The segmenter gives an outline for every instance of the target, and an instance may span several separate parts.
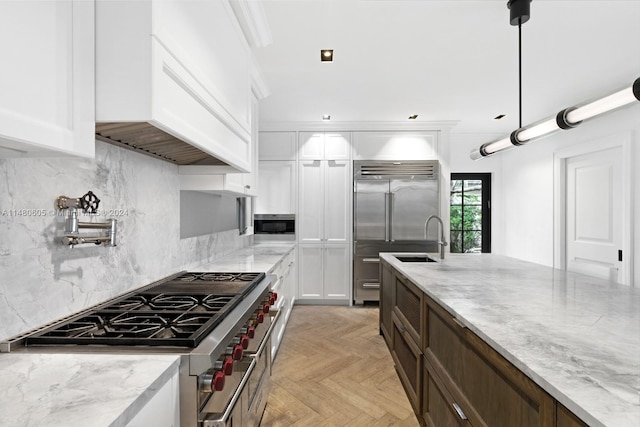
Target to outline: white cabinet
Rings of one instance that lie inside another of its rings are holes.
[[[307,160],[299,162],[299,201],[298,224],[298,243],[318,243],[322,242],[339,243],[350,243],[351,211],[351,200],[352,196],[351,183],[351,162],[347,160]]]
[[[300,259],[299,266],[298,295],[301,300],[349,300],[351,255],[351,223],[352,178],[350,154],[351,150],[348,135],[344,133],[322,133],[300,132],[298,156],[299,154],[298,175],[299,179],[297,228],[299,255]]]
[[[228,1],[218,0],[211,1],[151,0],[123,1],[97,0],[96,8],[96,121],[103,123],[148,123],[174,137],[224,162],[230,166],[202,166],[203,173],[238,172],[251,172],[251,101],[252,61],[248,43]]]
[[[260,132],[260,160],[296,160],[296,150],[297,152],[296,136],[296,132],[272,132]]]
[[[352,132],[352,138],[354,153],[354,160],[429,160],[438,159],[438,139],[439,131],[367,131],[365,132]]]
[[[345,132],[300,132],[299,137],[299,141],[298,156],[299,160],[315,160],[319,159],[326,160],[347,160],[351,159],[351,147],[349,139],[349,133]]]
[[[180,427],[179,394],[179,383],[178,372],[176,372],[160,389],[134,417],[127,425],[127,427],[146,427],[150,426],[159,427]]]
[[[296,163],[293,161],[259,161],[258,172],[260,179],[260,186],[256,203],[255,213],[262,214],[294,214],[296,211]]]
[[[349,245],[339,244],[305,244],[298,246],[300,259],[299,266],[299,272],[298,295],[301,300],[348,300],[350,285],[350,254]]]
[[[283,337],[296,297],[296,288],[295,284],[296,272],[296,250],[294,248],[284,257],[270,273],[276,275],[276,280],[272,285],[272,291],[277,292],[278,296],[275,306],[272,310],[278,310],[280,314],[271,336],[271,344],[272,360],[274,360]]]
[[[40,1],[2,0],[0,4],[0,51],[2,55],[2,65],[0,69],[0,157],[28,156],[73,155],[93,158],[95,146],[94,125],[94,2],[90,0],[60,1]]]

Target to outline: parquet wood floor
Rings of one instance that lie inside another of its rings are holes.
[[[277,356],[272,369],[272,385],[261,427],[307,426],[419,426],[403,388],[394,369],[392,359],[382,337],[379,333],[378,320],[379,312],[378,307],[300,306],[294,307]]]

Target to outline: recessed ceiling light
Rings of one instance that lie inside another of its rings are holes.
[[[495,118],[494,116],[494,120],[499,120],[505,117],[507,115],[503,114],[501,114],[497,115]]]
[[[412,115],[407,118],[413,120],[417,119],[418,115],[416,114]]]
[[[324,49],[322,50],[321,51],[321,61],[324,62],[332,62],[333,60],[333,52],[335,52],[331,49]]]
[[[330,115],[323,115],[322,118],[323,121],[329,121],[330,119]]]

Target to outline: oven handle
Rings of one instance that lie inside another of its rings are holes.
[[[269,327],[260,345],[256,351],[255,356],[250,358],[252,359],[248,368],[241,379],[240,383],[226,407],[224,413],[218,418],[214,420],[208,419],[203,420],[202,425],[204,427],[213,427],[223,425],[225,425],[230,416],[232,411],[252,373],[256,366],[258,357],[260,356],[265,349],[275,325],[281,314],[281,310],[278,310],[273,318]]]
[[[226,425],[227,421],[230,417],[231,413],[234,408],[248,381],[251,376],[252,372],[255,368],[257,361],[255,358],[251,358],[252,360],[248,368],[244,374],[239,385],[234,392],[232,397],[227,405],[223,414],[219,418],[215,419],[206,419],[202,421],[202,427],[211,427],[223,425]]]
[[[256,355],[261,355],[264,349],[268,342],[276,323],[279,318],[281,314],[281,310],[277,310],[277,311],[271,322],[271,323],[260,345],[256,351]]]

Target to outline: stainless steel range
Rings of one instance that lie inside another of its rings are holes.
[[[219,427],[224,426],[258,426],[265,407],[270,379],[270,333],[278,313],[272,313],[270,309],[278,296],[269,290],[271,278],[263,273],[237,273],[181,272],[52,324],[0,344],[0,351],[43,352],[108,352],[180,354],[180,412],[181,426]]]

